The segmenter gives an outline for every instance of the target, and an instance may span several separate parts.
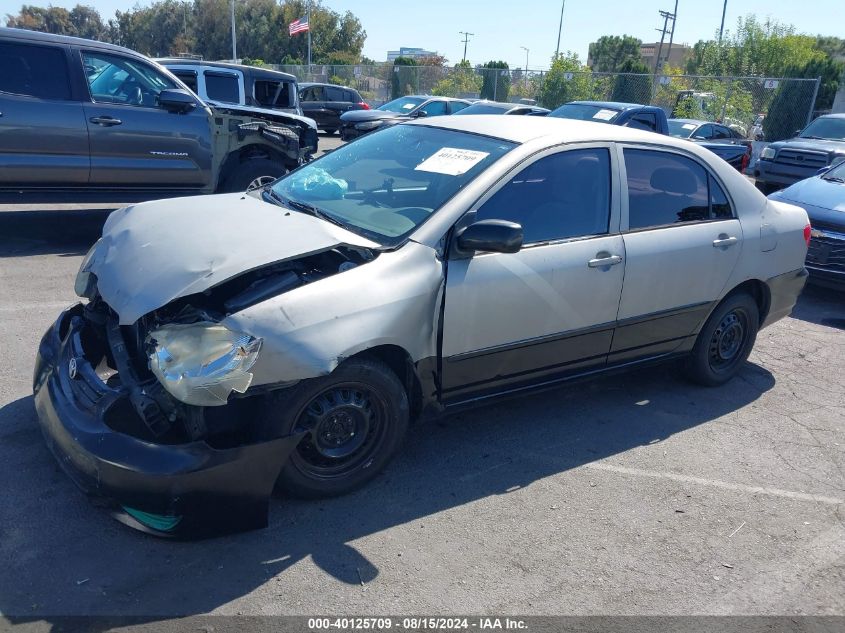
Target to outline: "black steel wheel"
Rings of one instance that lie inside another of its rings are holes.
[[[378,474],[396,453],[407,430],[409,419],[408,399],[403,385],[388,367],[378,361],[367,359],[351,359],[337,368],[331,375],[302,382],[290,389],[280,391],[268,402],[265,417],[273,436],[303,434],[303,438],[282,469],[279,478],[280,486],[297,496],[308,498],[328,497],[343,494],[362,486]]]
[[[693,381],[709,386],[716,386],[722,384],[734,376],[747,359],[754,344],[759,326],[759,310],[755,301],[751,296],[743,293],[729,296],[716,308],[702,328],[691,355],[686,363],[686,373]]]

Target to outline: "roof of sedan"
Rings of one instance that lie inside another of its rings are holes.
[[[628,141],[655,142],[687,148],[692,144],[687,140],[677,139],[664,135],[609,124],[559,118],[539,117],[503,117],[491,114],[433,117],[415,120],[411,125],[422,125],[485,135],[517,143],[524,143],[542,137],[548,137],[549,144],[585,141]]]

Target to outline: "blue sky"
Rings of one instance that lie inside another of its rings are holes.
[[[524,2],[506,0],[324,0],[325,5],[340,13],[350,9],[360,18],[368,35],[364,50],[367,56],[377,60],[385,60],[387,50],[402,46],[419,47],[437,51],[454,63],[461,60],[463,52],[460,30],[473,32],[466,55],[473,64],[501,58],[514,67],[525,66],[525,47],[529,48],[528,63],[530,68],[546,69],[555,50],[561,6],[561,0],[532,0]],[[675,0],[565,0],[564,19],[560,50],[574,50],[585,61],[589,43],[604,34],[629,34],[646,41],[658,41],[660,35],[657,29],[663,25],[658,10],[672,11]],[[796,0],[728,0],[725,29],[733,28],[739,16],[752,13],[761,18],[770,16],[784,23],[793,24],[800,33],[845,36],[845,25],[842,0],[816,0],[812,2],[800,2]],[[724,0],[679,0],[675,42],[691,44],[712,37],[719,27]],[[137,3],[117,0],[83,0],[110,18],[116,9],[126,10]],[[21,3],[10,0],[0,0],[0,15],[17,11]],[[27,4],[49,4],[70,7],[76,4],[76,0],[53,0],[49,2],[27,0]],[[150,4],[142,0],[138,4]]]

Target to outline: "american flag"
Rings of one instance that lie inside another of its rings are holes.
[[[307,17],[305,18],[301,18],[296,20],[289,25],[289,35],[293,35],[302,32],[309,31],[309,25]]]

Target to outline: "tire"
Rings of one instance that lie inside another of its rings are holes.
[[[337,128],[324,128],[323,131],[325,135],[333,135],[338,131]]]
[[[755,187],[765,195],[768,195],[779,189],[779,187],[770,183],[755,181]]]
[[[361,487],[378,475],[399,450],[409,425],[409,404],[405,389],[395,374],[380,361],[365,359],[351,359],[341,364],[331,375],[304,381],[291,388],[277,392],[268,398],[262,417],[263,428],[269,437],[278,437],[303,431],[307,433],[283,467],[277,481],[278,486],[296,497],[314,499],[342,495]]]
[[[252,158],[240,164],[228,175],[220,188],[221,192],[245,192],[252,184],[263,180],[264,185],[285,174],[287,170],[283,165],[265,158]]]
[[[736,375],[748,357],[755,342],[759,326],[759,310],[754,298],[743,292],[726,297],[717,307],[701,329],[692,352],[685,365],[685,373],[690,380],[704,386],[720,386]]]

